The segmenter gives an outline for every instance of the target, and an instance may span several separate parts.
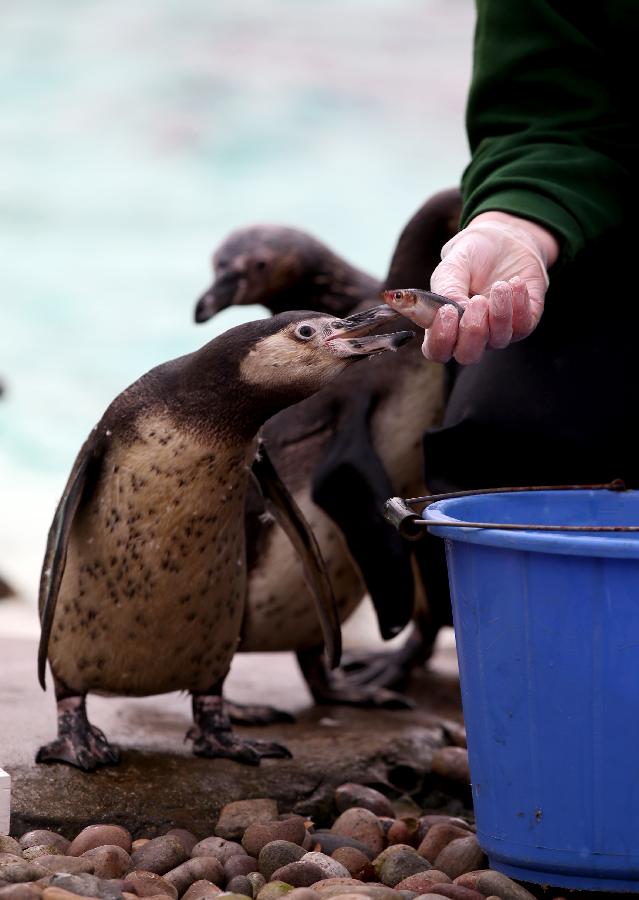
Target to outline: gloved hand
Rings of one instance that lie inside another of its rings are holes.
[[[467,307],[461,320],[454,308],[445,306],[440,309],[431,327],[426,331],[422,351],[427,358],[444,363],[453,356],[461,364],[478,363],[486,347],[502,348],[529,335],[541,319],[548,282],[547,268],[558,258],[559,246],[554,236],[540,225],[512,215],[495,211],[480,214],[442,248],[442,261],[434,271],[431,280],[431,290],[460,302]]]

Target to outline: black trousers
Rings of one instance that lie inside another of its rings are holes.
[[[433,493],[488,487],[606,482],[619,477],[630,487],[639,487],[639,449],[636,437],[639,393],[639,301],[633,269],[639,248],[626,231],[622,237],[616,234],[552,276],[541,323],[530,337],[503,350],[488,350],[478,365],[464,367],[450,366],[450,387],[443,425],[424,436],[425,481]],[[423,540],[421,567],[431,605],[443,623],[450,614],[443,542],[431,535]]]

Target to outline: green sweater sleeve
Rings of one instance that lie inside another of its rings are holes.
[[[629,127],[617,93],[612,66],[607,66],[607,47],[613,44],[604,10],[606,5],[556,0],[478,0],[473,73],[467,111],[467,128],[473,158],[462,178],[464,201],[462,225],[482,211],[497,210],[529,218],[552,230],[560,240],[563,260],[571,258],[590,241],[623,222],[629,190]]]

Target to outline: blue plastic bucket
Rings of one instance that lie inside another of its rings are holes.
[[[639,525],[639,492],[579,491],[544,491],[509,494],[492,494],[438,501],[426,508],[424,518],[445,523],[429,530],[445,539],[478,835],[493,868],[518,879],[564,887],[608,891],[639,891],[639,535],[510,531],[446,527],[445,521],[575,525]]]

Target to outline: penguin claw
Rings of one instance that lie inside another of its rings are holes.
[[[117,748],[110,744],[101,730],[90,725],[85,733],[81,735],[59,737],[48,744],[41,746],[36,755],[36,763],[47,763],[60,762],[72,765],[86,772],[92,772],[98,767],[118,764],[120,760],[120,754]]]
[[[193,753],[198,756],[210,758],[224,758],[250,765],[259,765],[262,758],[291,758],[291,754],[286,747],[275,742],[256,740],[244,740],[226,730],[216,733],[197,733],[192,728],[186,737],[193,739]]]
[[[267,725],[275,723],[291,723],[295,722],[294,716],[287,712],[267,705],[249,704],[240,704],[225,699],[224,704],[225,710],[233,724],[248,725]]]

